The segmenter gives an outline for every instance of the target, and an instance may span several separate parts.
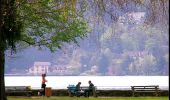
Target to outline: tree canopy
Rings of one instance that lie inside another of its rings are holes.
[[[27,45],[31,45],[41,47],[47,47],[52,51],[56,50],[57,48],[61,48],[64,42],[69,43],[71,42],[78,43],[76,39],[85,37],[87,32],[87,28],[88,28],[85,20],[81,18],[81,14],[77,9],[76,4],[76,0],[22,0],[1,0],[0,3],[0,63],[0,69],[1,67],[0,74],[0,82],[2,83],[0,86],[0,99],[2,100],[6,100],[5,91],[4,75],[5,59],[5,51],[11,47],[13,51],[14,50],[19,46]]]

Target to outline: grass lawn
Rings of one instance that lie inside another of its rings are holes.
[[[90,97],[91,98],[77,97],[8,97],[8,100],[169,100],[169,98],[167,97],[100,97],[96,98]]]

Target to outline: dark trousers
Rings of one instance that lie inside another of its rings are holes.
[[[90,89],[86,90],[85,91],[85,96],[88,97],[89,97],[91,93],[93,94],[92,90]]]
[[[41,88],[43,89],[41,94],[45,96],[45,92],[46,84],[42,84]]]

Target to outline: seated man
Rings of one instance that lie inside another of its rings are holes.
[[[85,90],[85,96],[88,97],[89,97],[89,96],[91,92],[93,96],[93,93],[94,85],[91,81],[87,82],[89,83],[89,87],[88,90]]]
[[[76,96],[81,96],[83,92],[82,90],[81,92],[80,84],[81,86],[81,82],[77,82],[79,83],[76,85],[75,93],[76,91]]]

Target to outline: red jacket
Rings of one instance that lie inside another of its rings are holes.
[[[44,83],[48,81],[44,78],[46,77],[42,77],[42,84],[46,84]]]

